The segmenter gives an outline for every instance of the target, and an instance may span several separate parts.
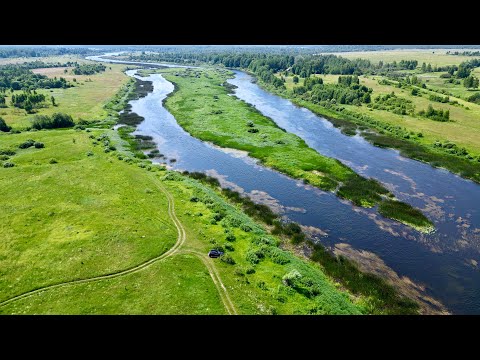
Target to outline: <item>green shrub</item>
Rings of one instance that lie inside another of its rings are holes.
[[[0,131],[5,132],[9,132],[11,129],[11,127],[7,125],[2,117],[0,117]]]
[[[5,155],[12,156],[16,154],[16,152],[12,150],[8,149],[1,149],[0,151],[0,155]]]
[[[19,146],[19,148],[24,149],[34,146],[35,142],[34,140],[30,139],[29,139],[23,143],[22,142]]]
[[[14,167],[15,165],[13,163],[9,162],[5,162],[3,165],[4,168]]]
[[[50,159],[49,163],[51,164],[55,164],[59,162],[54,158],[53,158],[51,159]]]
[[[35,142],[34,145],[34,147],[40,149],[38,148],[42,148],[46,147],[44,145],[44,143],[39,142]]]
[[[94,155],[92,151],[89,151],[85,154],[88,156],[93,156]]]
[[[220,260],[228,264],[235,265],[236,262],[235,261],[231,256],[230,254],[223,254],[220,258]]]
[[[224,245],[225,249],[229,251],[233,251],[235,250],[232,244],[230,243],[225,243]]]
[[[236,238],[234,234],[230,233],[228,233],[225,239],[228,241],[232,242],[236,240]]]
[[[281,250],[277,248],[272,247],[270,250],[269,254],[272,261],[275,263],[282,265],[289,263],[290,261],[286,254]]]
[[[244,231],[245,232],[249,232],[253,229],[248,225],[246,224],[241,224],[240,227],[240,229]]]
[[[258,264],[260,260],[256,253],[256,252],[251,249],[247,251],[245,257],[246,261],[250,262],[252,264]]]
[[[282,282],[287,286],[293,286],[298,279],[299,281],[302,277],[298,270],[294,269],[289,272],[282,277]]]
[[[46,115],[36,115],[33,119],[32,124],[32,128],[39,130],[42,129],[65,128],[69,127],[73,127],[75,124],[71,116],[63,113],[54,113],[51,117]]]

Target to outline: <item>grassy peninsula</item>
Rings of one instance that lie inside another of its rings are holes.
[[[249,155],[260,160],[265,165],[327,191],[334,191],[339,196],[349,200],[358,206],[371,207],[388,201],[389,207],[382,214],[424,232],[432,231],[432,224],[430,220],[407,204],[396,201],[391,193],[375,180],[363,178],[337,160],[323,156],[311,148],[299,137],[280,128],[270,119],[264,116],[251,106],[230,95],[225,82],[230,75],[229,71],[212,69],[206,70],[163,69],[157,71],[161,72],[167,79],[175,84],[176,89],[165,102],[166,106],[175,117],[181,126],[194,136],[217,145],[247,151]]]

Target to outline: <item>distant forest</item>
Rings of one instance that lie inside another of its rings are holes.
[[[0,47],[0,58],[28,57],[36,57],[55,56],[69,54],[76,54],[85,56],[92,54],[96,54],[97,52],[90,50],[86,48],[67,48],[45,47],[35,47]]]

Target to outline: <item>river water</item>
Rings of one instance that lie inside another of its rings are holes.
[[[179,126],[174,118],[162,105],[162,100],[175,88],[158,73],[144,78],[135,74],[137,70],[128,70],[127,75],[153,81],[154,91],[143,98],[131,102],[132,110],[145,118],[134,133],[152,136],[162,154],[167,157],[166,163],[173,169],[205,172],[220,179],[222,184],[249,195],[253,200],[266,204],[286,217],[308,227],[323,245],[351,249],[365,261],[372,262],[371,266],[387,268],[390,278],[422,295],[427,304],[430,297],[438,300],[451,312],[458,314],[480,314],[480,271],[478,267],[480,246],[480,186],[441,169],[400,156],[397,151],[375,147],[358,135],[352,137],[344,135],[329,122],[306,109],[298,107],[287,100],[267,92],[254,83],[249,75],[240,71],[234,71],[235,75],[229,82],[237,86],[234,95],[256,107],[259,111],[273,119],[279,126],[303,138],[308,145],[324,155],[338,159],[362,175],[377,179],[393,192],[397,198],[423,210],[434,222],[436,229],[434,233],[425,235],[399,223],[382,217],[373,209],[358,208],[330,193],[324,192],[262,166],[242,152],[219,148],[192,137]],[[104,58],[92,57],[91,59],[107,62]],[[173,65],[157,64],[172,67],[178,67]]]

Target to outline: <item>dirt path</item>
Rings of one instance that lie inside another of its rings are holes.
[[[202,253],[196,251],[190,250],[186,250],[185,253],[191,253],[199,257],[206,267],[215,285],[223,303],[229,315],[238,315],[235,307],[229,296],[228,292],[225,286],[221,280],[220,276],[215,266],[210,258],[206,255]]]
[[[0,307],[15,301],[37,294],[41,292],[57,288],[78,284],[110,279],[126,275],[140,271],[159,261],[175,254],[184,243],[186,239],[186,233],[184,227],[176,216],[173,197],[171,195],[165,188],[160,181],[152,176],[157,187],[166,195],[168,202],[168,213],[178,231],[177,240],[173,247],[163,254],[135,266],[122,271],[98,276],[90,278],[73,280],[55,284],[32,290],[22,294],[15,296],[0,303]],[[219,283],[226,293],[225,288],[212,264],[210,264],[203,254],[197,253],[200,257],[208,269],[211,276],[218,290],[219,288]],[[228,305],[224,300],[224,294],[222,297],[222,292],[219,290],[226,309],[228,313],[236,313],[232,303],[226,294]]]

